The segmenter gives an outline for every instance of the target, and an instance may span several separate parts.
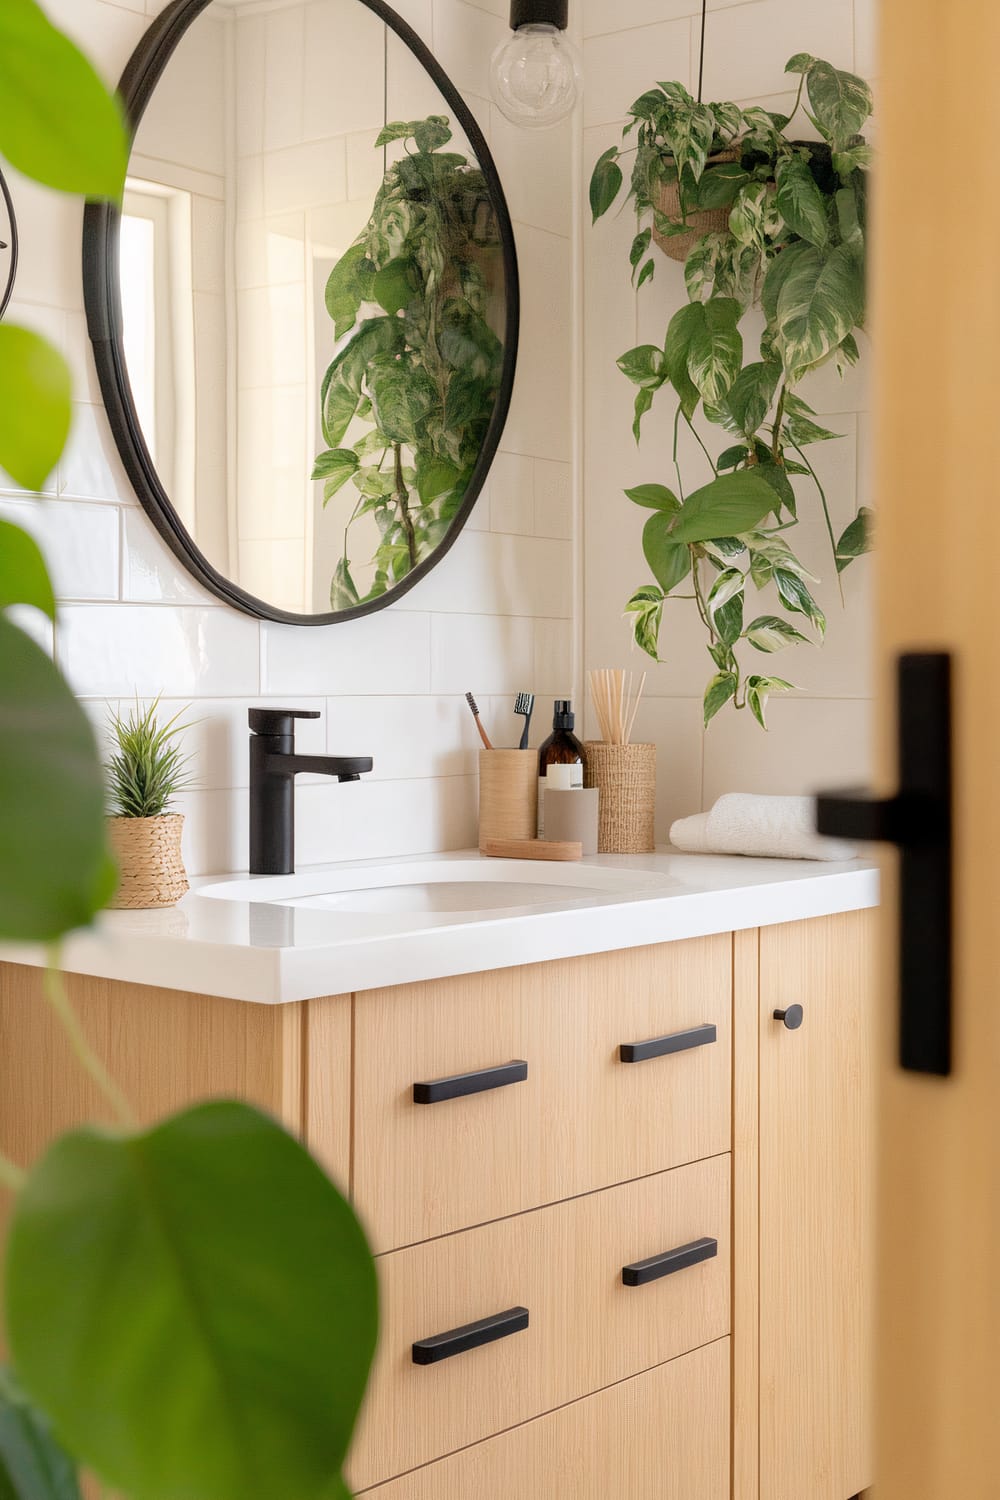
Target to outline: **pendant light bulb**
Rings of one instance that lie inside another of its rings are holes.
[[[511,0],[512,35],[495,50],[491,65],[491,90],[494,101],[508,120],[519,126],[529,128],[548,128],[567,117],[573,110],[583,85],[579,54],[566,35],[568,20],[568,0]]]

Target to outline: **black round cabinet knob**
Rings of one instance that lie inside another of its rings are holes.
[[[804,1016],[803,1007],[797,1003],[785,1009],[776,1009],[773,1013],[773,1018],[782,1022],[786,1029],[791,1030],[797,1029],[802,1025]]]

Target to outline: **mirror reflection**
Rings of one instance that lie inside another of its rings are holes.
[[[270,610],[315,617],[383,601],[444,549],[466,517],[497,439],[509,360],[505,342],[508,314],[501,208],[456,113],[407,44],[359,0],[246,0],[242,5],[213,0],[186,31],[164,72],[136,132],[120,229],[120,276],[124,353],[134,406],[157,476],[183,528],[211,567]]]

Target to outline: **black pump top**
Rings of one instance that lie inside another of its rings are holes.
[[[571,700],[555,700],[554,709],[553,730],[562,729],[573,730],[575,726],[575,715],[572,710]]]
[[[560,30],[566,30],[568,26],[568,0],[511,0],[510,17],[511,30],[515,31],[523,26],[533,24],[549,24]]]

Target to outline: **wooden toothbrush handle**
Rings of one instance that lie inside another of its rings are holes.
[[[494,748],[477,713],[474,717],[474,721],[485,749],[491,752]]]

